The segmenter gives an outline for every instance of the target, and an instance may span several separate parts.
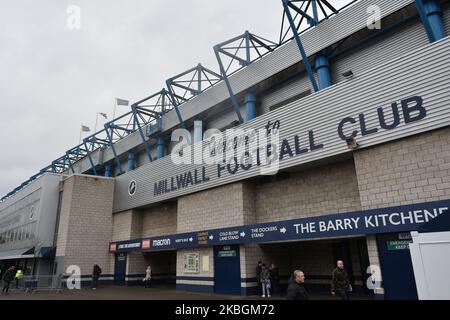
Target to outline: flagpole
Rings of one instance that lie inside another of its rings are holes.
[[[79,146],[81,144],[82,132],[82,125],[80,128],[79,141]]]
[[[99,113],[96,114],[96,119],[95,123],[94,132],[95,134],[97,132],[98,118]]]
[[[113,115],[112,120],[116,119],[115,118],[116,110],[117,103],[117,99],[115,99],[114,102]]]

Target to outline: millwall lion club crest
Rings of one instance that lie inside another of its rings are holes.
[[[130,182],[128,188],[128,193],[131,197],[132,196],[136,193],[136,182],[137,181],[133,180],[131,181]]]

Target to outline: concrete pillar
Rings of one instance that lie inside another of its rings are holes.
[[[317,73],[319,85],[319,90],[325,89],[326,88],[332,85],[330,73],[330,69],[328,57],[323,53],[319,53],[318,55],[317,53],[315,68]]]

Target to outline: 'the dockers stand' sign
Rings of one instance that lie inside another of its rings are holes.
[[[110,243],[110,252],[153,251],[168,250],[206,246],[282,241],[357,235],[412,231],[441,214],[449,214],[450,200],[441,201],[355,212],[283,221],[268,223],[202,231],[119,242]]]

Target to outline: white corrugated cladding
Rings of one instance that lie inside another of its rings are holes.
[[[382,39],[377,39],[377,44],[369,45],[363,48],[359,48],[347,56],[331,61],[333,84],[345,79],[341,73],[351,70],[356,75],[360,74],[366,71],[395,58],[403,55],[409,51],[423,46],[429,43],[426,33],[421,23],[418,22],[409,27],[395,31]]]
[[[270,121],[281,121],[280,138],[289,140],[292,145],[294,136],[298,135],[303,144],[308,140],[308,130],[314,130],[316,141],[325,145],[322,149],[286,159],[280,162],[280,169],[296,166],[333,156],[350,152],[347,146],[337,135],[337,125],[344,118],[350,116],[357,118],[359,113],[365,113],[368,128],[378,126],[377,108],[383,107],[388,111],[392,103],[413,96],[421,96],[427,109],[427,117],[420,121],[408,124],[402,123],[393,130],[379,130],[378,133],[356,138],[362,149],[368,147],[446,126],[450,124],[450,48],[449,36],[441,41],[418,48],[411,48],[411,52],[406,54],[357,76],[351,80],[345,81],[276,110],[260,116],[251,122],[239,126],[244,129],[254,128],[261,129]],[[157,202],[255,176],[260,175],[260,168],[254,167],[247,171],[240,171],[233,175],[225,173],[221,178],[217,178],[217,165],[205,165],[210,181],[157,196],[153,196],[154,184],[162,180],[167,179],[187,171],[200,170],[203,165],[174,165],[169,156],[164,159],[147,164],[131,172],[116,178],[116,184],[114,202],[114,211],[116,212]],[[130,180],[136,180],[138,190],[134,196],[129,196],[127,191]],[[385,120],[392,121],[392,115]]]
[[[367,6],[372,5],[378,5],[381,10],[382,18],[387,16],[411,4],[414,0],[361,0],[335,16],[302,34],[302,40],[309,57],[331,45],[364,28],[367,23]],[[248,88],[293,65],[301,61],[299,51],[295,42],[291,41],[231,76],[230,80],[235,94],[242,92]],[[227,100],[229,96],[224,83],[221,82],[193,99],[183,104],[180,109],[184,120],[190,119],[223,101]],[[116,150],[119,155],[142,144],[139,133],[135,132],[115,144]],[[174,110],[165,115],[163,122],[163,130],[169,130],[179,124]],[[101,152],[99,150],[92,152],[95,163],[103,163],[96,161],[97,157],[105,162],[115,158],[111,149],[105,149],[102,156],[96,155]],[[74,166],[77,172],[84,172],[90,169],[89,159],[83,159]]]

